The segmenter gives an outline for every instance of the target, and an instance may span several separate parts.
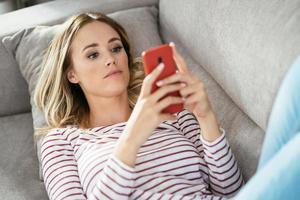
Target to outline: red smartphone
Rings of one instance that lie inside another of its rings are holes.
[[[157,47],[154,47],[149,49],[145,51],[142,56],[143,58],[144,70],[146,75],[147,75],[153,71],[159,64],[159,63],[163,62],[165,66],[163,70],[158,77],[152,87],[151,93],[155,92],[159,87],[156,84],[156,82],[169,76],[175,73],[177,69],[176,64],[173,58],[173,53],[172,48],[168,45],[170,44],[164,44]],[[169,113],[173,114],[182,110],[183,108],[183,103],[179,103],[181,104],[172,104],[162,110],[163,113]],[[175,91],[169,93],[160,99],[160,100],[170,95],[171,96],[176,96],[181,97],[179,91]]]

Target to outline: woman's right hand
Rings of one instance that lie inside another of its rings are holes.
[[[145,143],[152,133],[155,128],[163,121],[170,120],[175,120],[177,116],[167,113],[160,112],[169,105],[174,104],[183,103],[184,101],[181,97],[169,96],[159,100],[167,94],[174,91],[180,90],[184,85],[180,83],[165,85],[155,91],[156,92],[151,93],[152,86],[155,82],[159,75],[163,70],[164,65],[161,63],[149,74],[145,78],[143,82],[140,95],[128,121],[123,133],[119,141],[121,146],[123,144],[127,144],[121,148],[127,151],[131,149],[137,153],[138,149]],[[118,153],[121,153],[121,149],[119,149]]]
[[[145,78],[143,82],[140,95],[129,119],[127,123],[126,128],[130,137],[139,145],[143,145],[150,136],[153,131],[162,121],[171,120],[175,120],[176,116],[172,114],[160,112],[165,108],[172,104],[184,103],[182,97],[168,96],[160,101],[160,99],[169,93],[179,90],[184,86],[179,83],[166,85],[158,89],[153,93],[151,94],[152,85],[154,84],[160,74],[163,70],[164,65],[161,63],[149,74]]]

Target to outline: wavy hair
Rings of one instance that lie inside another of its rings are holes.
[[[36,130],[37,135],[44,133],[53,128],[61,128],[73,123],[87,129],[89,125],[89,107],[83,91],[79,85],[70,83],[67,78],[67,73],[71,66],[70,46],[77,32],[85,25],[94,21],[104,22],[110,26],[118,33],[120,37],[128,58],[128,64],[130,75],[129,83],[127,88],[128,94],[129,106],[133,109],[137,101],[145,74],[143,69],[143,65],[140,57],[133,59],[127,34],[124,28],[114,20],[104,14],[97,12],[92,13],[85,13],[72,16],[63,24],[63,28],[60,32],[56,34],[47,50],[42,63],[42,70],[37,83],[34,94],[34,101],[37,106],[44,114],[47,125],[47,127],[43,127]]]

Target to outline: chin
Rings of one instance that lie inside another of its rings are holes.
[[[106,92],[105,93],[109,96],[116,96],[120,95],[126,91],[127,89],[126,85],[125,84],[124,82],[121,86],[121,84],[111,85],[110,85],[106,88]]]

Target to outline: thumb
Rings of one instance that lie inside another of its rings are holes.
[[[162,63],[160,63],[152,72],[145,77],[144,82],[142,86],[142,92],[144,96],[147,96],[151,94],[151,92],[152,86],[160,74],[163,70],[164,68],[164,64]]]

